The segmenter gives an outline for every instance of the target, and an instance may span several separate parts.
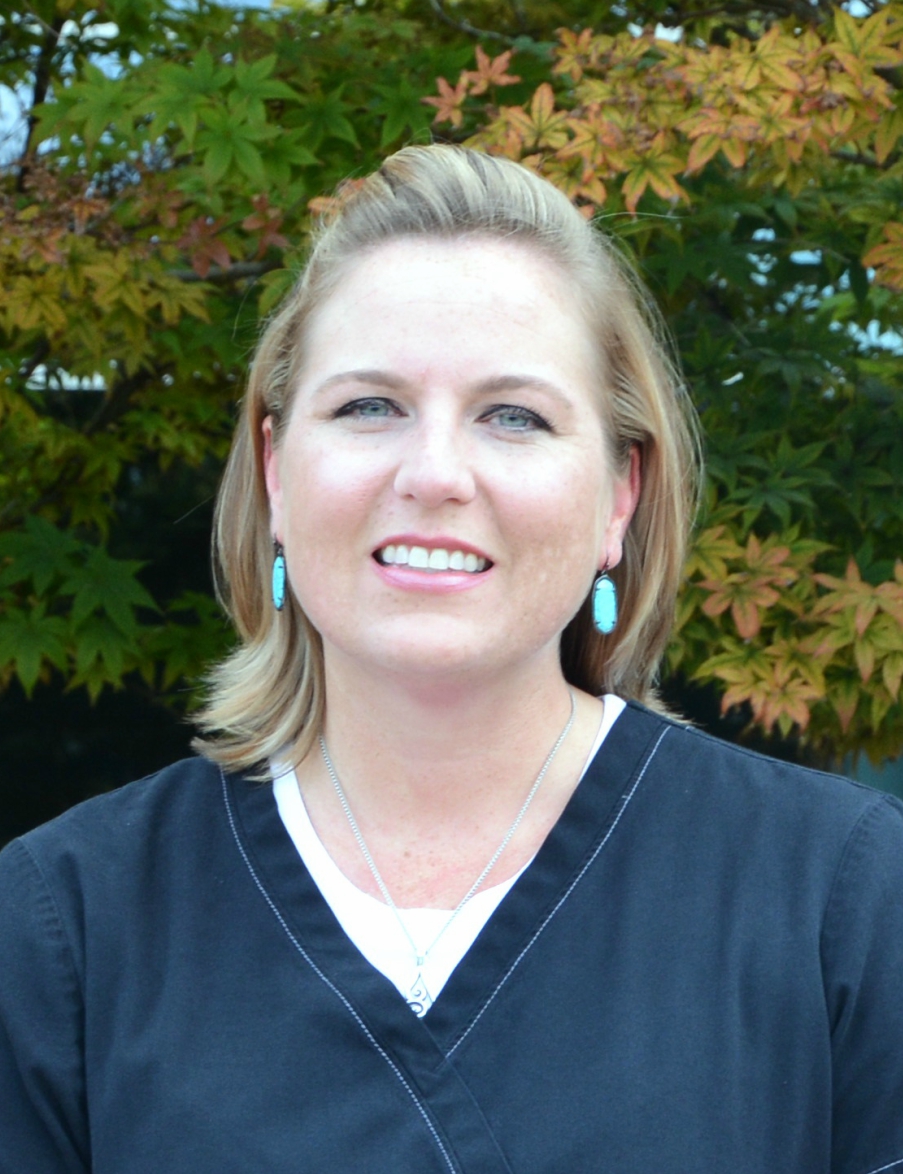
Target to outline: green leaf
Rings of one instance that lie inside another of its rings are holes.
[[[44,615],[44,605],[40,604],[30,612],[12,609],[0,617],[0,665],[12,664],[27,696],[30,696],[39,678],[44,660],[61,669],[65,668],[67,661],[66,639],[68,634],[67,624],[59,617]]]
[[[0,535],[0,558],[5,557],[13,559],[11,565],[0,571],[0,584],[11,584],[30,578],[38,595],[43,595],[55,577],[63,577],[71,571],[73,555],[81,549],[80,545],[69,535],[39,516],[32,516],[26,520],[23,530]]]
[[[260,153],[254,145],[246,140],[236,137],[233,143],[233,151],[236,162],[243,173],[254,183],[262,187],[267,186],[267,174]]]
[[[72,680],[72,686],[85,685],[92,699],[96,699],[104,684],[119,685],[126,667],[126,658],[136,650],[135,643],[107,618],[91,614],[75,631],[75,675]]]
[[[344,84],[329,93],[314,97],[308,101],[304,109],[306,136],[306,141],[314,152],[323,140],[331,137],[347,142],[354,146],[359,146],[357,135],[345,112],[350,110],[350,106],[343,99]]]
[[[110,77],[93,64],[89,63],[85,66],[84,80],[73,83],[70,89],[69,99],[72,103],[65,120],[75,127],[80,127],[83,140],[89,149],[93,148],[108,127],[117,127],[128,134],[132,132],[135,114],[132,104],[133,97],[129,86],[118,78]]]
[[[95,612],[107,615],[125,635],[132,635],[136,627],[134,608],[141,607],[157,610],[156,605],[149,594],[136,578],[136,573],[143,564],[133,560],[117,560],[110,557],[102,547],[95,547],[83,565],[69,576],[63,589],[74,594],[72,609],[72,623],[78,627],[90,615]]]
[[[274,53],[250,63],[241,58],[236,62],[235,73],[235,87],[249,98],[261,101],[268,99],[299,101],[302,97],[286,83],[270,77],[278,61],[278,55]]]
[[[413,86],[407,78],[402,77],[394,86],[378,85],[374,87],[380,97],[374,105],[375,112],[383,117],[383,122],[379,147],[384,148],[398,139],[405,130],[410,130],[414,137],[428,131],[431,119],[431,111],[422,104],[422,92]]]

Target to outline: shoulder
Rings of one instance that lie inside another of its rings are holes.
[[[203,845],[222,835],[225,818],[222,799],[223,777],[217,765],[200,758],[182,760],[152,775],[86,801],[8,844],[0,854],[0,911],[11,903],[21,906],[29,901],[71,908],[112,901],[120,903],[130,892],[181,861],[183,872],[189,857],[204,856]]]
[[[651,733],[657,733],[662,738],[656,753],[672,766],[677,766],[699,777],[710,787],[765,794],[773,793],[778,799],[821,799],[839,804],[853,812],[878,802],[903,812],[903,805],[899,800],[846,777],[774,758],[713,736],[691,725],[654,712],[635,702],[629,702],[625,714],[629,721],[643,723]]]
[[[903,804],[896,798],[840,776],[775,759],[719,739],[631,702],[620,719],[642,731],[648,748],[646,767],[660,802],[694,809],[700,824],[731,825],[748,840],[760,837],[811,852],[814,844],[844,852],[850,843],[866,839],[875,847],[903,856]]]
[[[221,771],[212,763],[199,757],[179,761],[153,774],[75,805],[61,815],[20,837],[0,853],[1,860],[14,844],[39,861],[61,853],[73,851],[90,855],[93,851],[109,851],[115,843],[124,847],[164,826],[168,828],[208,804],[221,785]]]

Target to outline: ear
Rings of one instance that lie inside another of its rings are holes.
[[[614,478],[612,510],[599,560],[599,570],[614,568],[622,559],[624,538],[638,503],[641,491],[641,467],[640,450],[638,444],[631,444],[628,468],[624,475]]]
[[[278,456],[274,443],[273,432],[273,421],[271,416],[266,416],[263,421],[261,427],[264,441],[263,458],[265,481],[270,508],[271,526],[273,538],[281,542],[283,538],[283,499]]]

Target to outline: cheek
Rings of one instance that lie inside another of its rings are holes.
[[[544,535],[550,544],[565,549],[585,543],[590,536],[595,537],[605,517],[611,497],[602,462],[591,458],[581,459],[582,454],[571,461],[556,464],[539,476],[514,480],[514,496],[525,527],[533,531],[539,539]]]
[[[309,444],[291,453],[291,474],[285,478],[282,509],[289,532],[304,558],[305,553],[314,558],[318,550],[327,549],[335,558],[343,541],[365,526],[372,515],[372,505],[385,479],[374,461],[364,454],[349,452]]]

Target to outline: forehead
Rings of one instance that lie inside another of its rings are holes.
[[[331,292],[309,317],[305,334],[305,373],[333,361],[335,350],[421,352],[444,344],[447,360],[496,356],[501,363],[519,353],[527,360],[595,370],[598,358],[573,283],[559,265],[530,243],[477,236],[451,239],[403,238],[376,246],[345,267]]]
[[[563,294],[569,299],[567,278],[561,267],[535,245],[527,241],[477,235],[458,237],[404,237],[374,246],[346,266],[334,287],[332,297],[353,296],[363,292],[384,297],[414,297],[425,287],[448,282],[447,296],[464,297],[467,302],[484,300],[487,281],[493,287],[518,279],[507,291],[513,304],[545,296],[559,299]]]

